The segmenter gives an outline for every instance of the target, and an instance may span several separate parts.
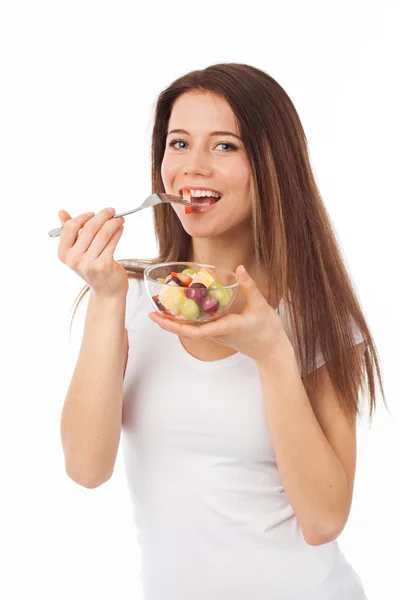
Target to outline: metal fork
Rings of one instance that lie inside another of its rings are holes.
[[[159,204],[166,203],[173,203],[180,204],[186,206],[205,206],[205,203],[200,203],[188,202],[184,200],[178,196],[171,195],[163,193],[154,193],[147,197],[143,203],[138,207],[132,210],[126,212],[115,214],[112,218],[116,218],[128,215],[149,207]],[[51,237],[58,237],[62,231],[62,227],[61,227],[50,230],[47,234]]]

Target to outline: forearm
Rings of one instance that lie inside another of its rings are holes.
[[[325,539],[334,538],[346,506],[348,495],[347,482],[344,469],[324,434],[314,413],[303,384],[298,367],[293,347],[286,339],[277,352],[268,356],[266,361],[257,365],[259,369],[267,421],[283,487],[290,503],[297,517],[306,541],[313,544]]]
[[[82,344],[77,362],[64,404],[61,422],[61,432],[66,468],[72,479],[79,482],[87,482],[95,484],[111,474],[117,454],[121,431],[124,355],[125,312],[126,300],[124,296],[118,299],[104,300],[98,299],[90,295]]]

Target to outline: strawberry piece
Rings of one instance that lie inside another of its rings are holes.
[[[188,202],[191,202],[192,200],[191,191],[185,188],[182,191],[183,199]],[[192,213],[192,207],[188,206],[185,206],[185,214],[189,214]]]
[[[184,287],[189,287],[190,283],[192,282],[192,278],[190,276],[179,273],[171,272],[172,277],[175,277],[180,280]]]
[[[185,287],[189,287],[191,283],[193,280],[190,276],[186,276],[180,275],[179,277],[182,282],[184,286]]]

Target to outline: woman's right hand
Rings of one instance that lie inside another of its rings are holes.
[[[116,246],[122,235],[124,218],[112,218],[115,213],[115,209],[105,209],[97,213],[83,214],[73,219],[65,210],[60,210],[58,214],[62,225],[58,253],[58,258],[76,273],[88,284],[95,295],[107,298],[119,296],[127,293],[129,286],[127,273],[123,266],[116,262],[113,257]]]

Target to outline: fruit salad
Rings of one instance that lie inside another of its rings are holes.
[[[165,314],[181,320],[194,321],[206,320],[212,317],[218,316],[231,301],[233,296],[233,290],[225,287],[218,278],[214,270],[208,267],[202,267],[197,271],[191,268],[186,269],[181,272],[172,272],[165,278],[156,278],[162,285],[158,295],[151,296],[159,310]]]

